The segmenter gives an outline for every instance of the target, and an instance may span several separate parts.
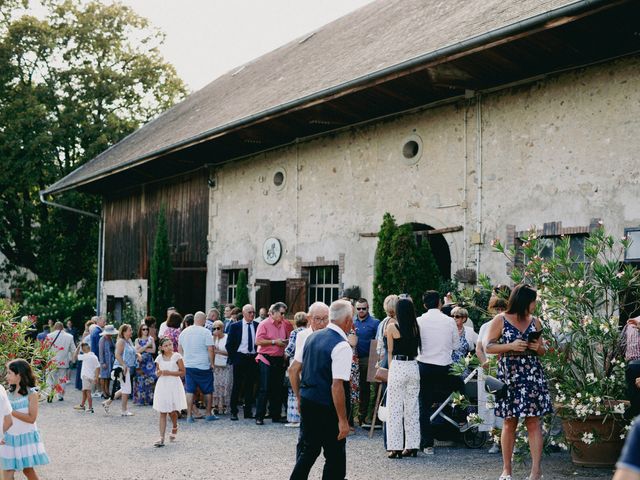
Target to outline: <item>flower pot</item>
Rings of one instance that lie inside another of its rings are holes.
[[[610,415],[608,417],[592,415],[583,420],[573,419],[562,419],[565,436],[571,448],[572,462],[576,465],[586,467],[594,467],[598,468],[614,466],[620,455],[624,442],[620,437],[624,430],[625,422]],[[594,441],[588,445],[583,440],[584,433],[593,433]]]

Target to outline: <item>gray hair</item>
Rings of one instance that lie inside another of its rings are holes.
[[[315,311],[317,310],[321,310],[325,312],[328,312],[329,308],[324,302],[316,301],[318,302],[315,302],[309,307],[308,312],[309,315],[313,316]]]
[[[469,316],[467,309],[466,309],[462,307],[454,307],[451,312],[451,316],[458,314],[468,318]]]
[[[252,304],[247,304],[243,306],[242,309],[243,316],[249,309],[253,309],[255,314],[255,309]]]
[[[287,305],[283,302],[277,302],[270,306],[269,313],[272,313],[278,311],[283,308],[286,309],[288,309]]]
[[[197,325],[202,326],[204,325],[206,320],[206,316],[204,312],[200,311],[199,311],[194,314],[194,324]]]
[[[329,308],[329,317],[331,322],[340,324],[347,319],[351,318],[353,315],[353,308],[350,302],[345,300],[335,300]]]
[[[219,318],[220,313],[219,312],[216,308],[212,308],[208,311],[207,318],[210,319],[211,319],[214,312],[215,312],[217,318]]]

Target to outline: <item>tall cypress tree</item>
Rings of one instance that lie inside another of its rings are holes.
[[[158,319],[165,318],[167,308],[173,303],[172,270],[171,255],[168,236],[165,213],[165,208],[163,204],[158,215],[157,228],[151,260],[149,280],[149,311],[151,315]]]
[[[373,290],[373,312],[376,318],[382,319],[386,317],[383,305],[384,299],[389,295],[397,292],[392,278],[390,265],[391,251],[391,243],[397,228],[394,217],[388,212],[383,215],[383,221],[378,234],[378,242],[375,256]]]
[[[236,290],[235,306],[241,309],[251,301],[249,301],[248,284],[247,286],[248,281],[247,274],[246,270],[243,269],[239,272],[237,281]]]
[[[430,248],[428,240],[424,238],[419,247],[411,224],[404,224],[397,228],[391,242],[391,252],[389,263],[395,293],[407,293],[412,297],[417,314],[423,313],[422,296],[425,291],[431,289],[437,290],[440,282],[440,273]]]

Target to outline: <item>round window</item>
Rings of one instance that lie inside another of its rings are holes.
[[[403,162],[408,165],[413,165],[417,163],[420,159],[422,155],[423,146],[422,145],[422,140],[417,134],[413,134],[403,140],[401,148],[402,158]]]
[[[281,190],[284,188],[286,181],[286,172],[283,168],[279,168],[274,172],[273,177],[273,184],[276,190]]]

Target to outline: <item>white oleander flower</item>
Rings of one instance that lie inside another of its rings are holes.
[[[613,409],[614,413],[620,414],[624,414],[625,412],[625,406],[623,403],[619,403],[615,405]]]
[[[585,377],[586,381],[591,384],[591,383],[595,383],[597,381],[596,376],[592,373],[587,373]]]
[[[588,445],[594,442],[594,435],[593,433],[585,432],[584,434],[583,432],[582,439],[581,437],[582,442]]]

